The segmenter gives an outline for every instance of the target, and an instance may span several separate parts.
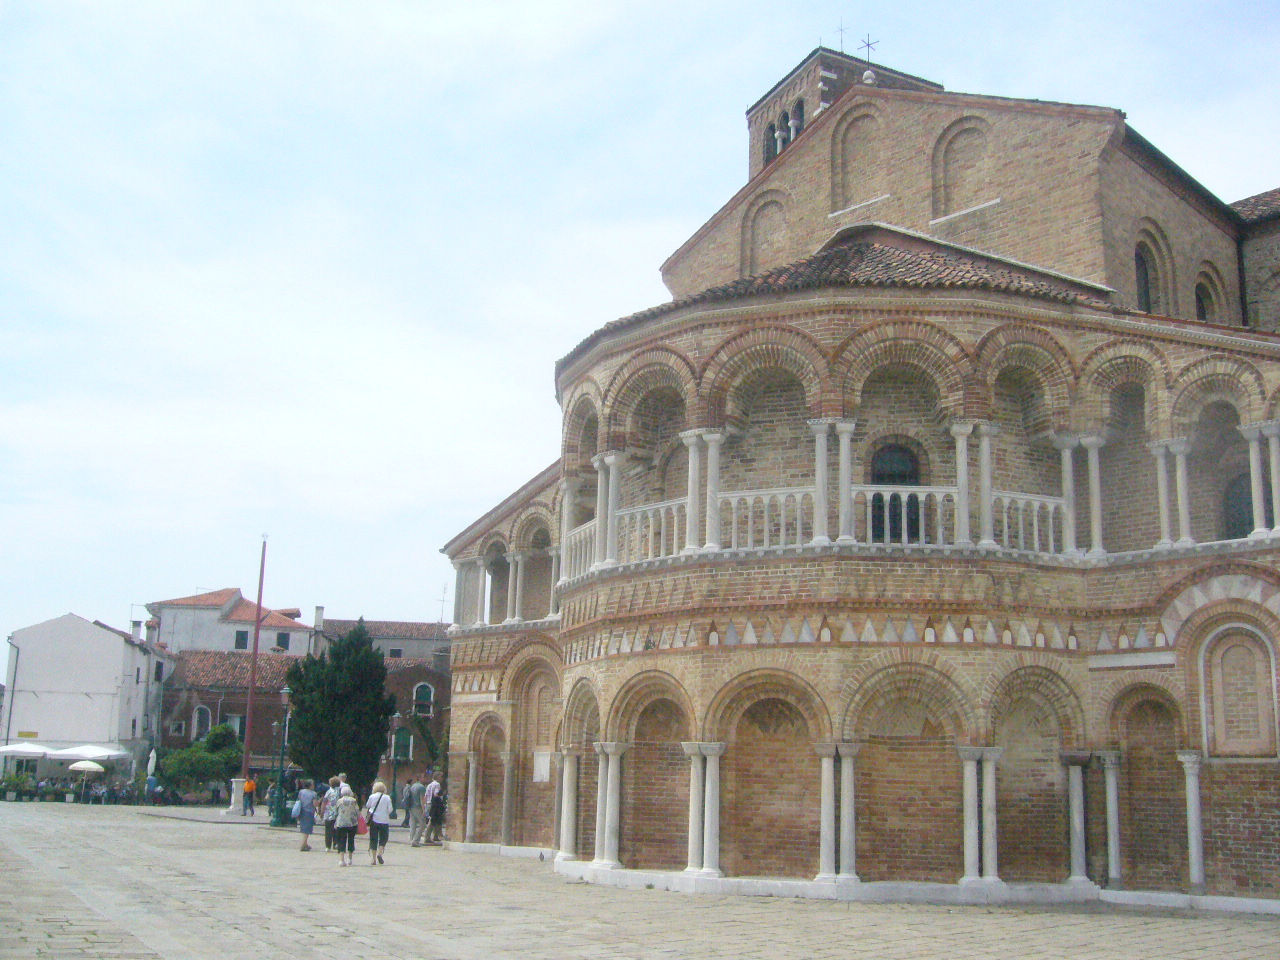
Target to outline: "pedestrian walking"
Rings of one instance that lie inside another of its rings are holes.
[[[245,782],[243,788],[243,797],[242,816],[247,815],[251,816],[255,815],[254,796],[256,789],[256,781],[250,776]]]
[[[446,808],[443,784],[443,774],[437,771],[434,775],[431,783],[426,787],[424,799],[428,818],[427,843],[441,844],[442,840]]]
[[[321,802],[321,815],[323,819],[326,852],[336,849],[336,843],[334,835],[334,823],[338,810],[338,805],[341,795],[340,791],[342,783],[336,775],[328,780],[329,787]]]
[[[314,829],[317,806],[317,795],[312,786],[312,780],[303,780],[296,801],[296,815],[299,831],[302,836],[300,852],[310,852],[309,840]]]
[[[402,827],[409,827],[411,819],[410,804],[410,791],[415,782],[414,777],[409,777],[401,791],[400,804],[404,812],[404,818],[402,823]]]
[[[410,842],[413,847],[420,846],[425,832],[426,818],[425,800],[427,792],[427,786],[420,782],[414,782],[408,794],[406,801],[410,818]]]
[[[349,786],[343,783],[340,787],[340,794],[337,802],[333,829],[334,839],[340,854],[340,867],[353,865],[355,838],[360,811],[360,806]]]
[[[384,864],[383,852],[387,843],[393,806],[391,797],[387,794],[385,784],[381,781],[376,781],[373,785],[371,795],[366,805],[366,817],[369,829],[370,866]]]

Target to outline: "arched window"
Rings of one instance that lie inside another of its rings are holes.
[[[778,130],[781,137],[781,147],[784,148],[791,142],[791,124],[789,112],[783,111],[779,119],[778,126]]]
[[[413,715],[429,717],[433,715],[434,703],[434,688],[429,684],[424,682],[416,685],[413,690]]]
[[[1153,295],[1154,283],[1154,271],[1153,258],[1150,250],[1143,244],[1139,244],[1135,249],[1135,279],[1136,299],[1138,310],[1147,313],[1152,312],[1154,301]]]
[[[192,740],[201,740],[208,734],[211,728],[211,712],[207,706],[197,706],[193,712],[191,730]]]
[[[894,493],[875,493],[872,499],[871,542],[887,543],[920,542],[920,505],[918,496]],[[920,471],[918,459],[911,449],[901,444],[887,444],[876,451],[871,460],[871,481],[873,485],[895,487],[920,485]]]
[[[1272,660],[1266,646],[1259,638],[1244,631],[1230,631],[1213,645],[1207,659],[1209,674],[1212,751],[1215,755],[1240,756],[1274,756],[1276,751],[1273,700],[1274,681]]]
[[[775,125],[771,123],[766,128],[764,133],[763,154],[763,160],[766,165],[774,160],[777,155],[777,129]]]
[[[792,113],[794,121],[795,134],[798,136],[803,131],[805,120],[805,105],[803,99],[798,99],[794,105]]]
[[[1203,322],[1211,322],[1216,320],[1216,314],[1214,298],[1207,284],[1203,283],[1198,283],[1195,288],[1196,319]]]

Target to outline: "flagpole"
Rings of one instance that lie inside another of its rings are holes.
[[[249,687],[247,696],[241,779],[248,779],[249,773],[251,743],[254,721],[254,695],[256,691],[260,628],[263,617],[262,606],[267,537],[264,533],[262,545],[252,646]]]

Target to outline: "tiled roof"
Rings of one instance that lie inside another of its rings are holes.
[[[1115,308],[1105,300],[1105,288],[1061,275],[882,224],[873,223],[856,226],[812,256],[746,278],[740,279],[612,321],[593,333],[557,363],[557,372],[604,334],[690,306],[832,288],[972,289],[1013,294],[1068,304],[1081,304],[1109,310]]]
[[[190,650],[176,654],[177,665],[174,676],[178,680],[192,687],[248,688],[253,654],[244,652]],[[257,689],[279,691],[285,684],[285,675],[290,664],[298,662],[299,658],[285,654],[258,653]]]
[[[423,668],[438,673],[442,672],[436,666],[434,660],[421,658],[383,658],[389,676],[396,673],[417,668]]]
[[[365,626],[371,636],[377,639],[434,640],[446,640],[448,623],[387,621],[365,620]],[[357,625],[358,620],[331,619],[327,618],[323,621],[323,630],[326,635],[335,637],[347,634]]]
[[[262,623],[263,627],[285,630],[299,630],[306,631],[312,629],[306,625],[287,617],[276,611],[267,610]],[[253,623],[259,611],[257,604],[242,598],[224,619],[229,621]]]
[[[240,596],[240,590],[236,588],[227,588],[222,590],[186,597],[161,601],[151,605],[158,606],[195,606],[220,607],[235,597]]]
[[[1233,203],[1230,206],[1247,222],[1254,222],[1280,215],[1280,188],[1276,188]]]

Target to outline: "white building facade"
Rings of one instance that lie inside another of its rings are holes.
[[[147,638],[162,645],[170,652],[179,653],[189,650],[248,651],[252,649],[254,625],[259,609],[253,601],[247,600],[236,587],[202,594],[146,604],[153,619],[148,623]],[[263,607],[259,641],[260,652],[278,652],[300,656],[307,655],[312,629],[295,619],[301,613],[296,609],[268,610]]]

